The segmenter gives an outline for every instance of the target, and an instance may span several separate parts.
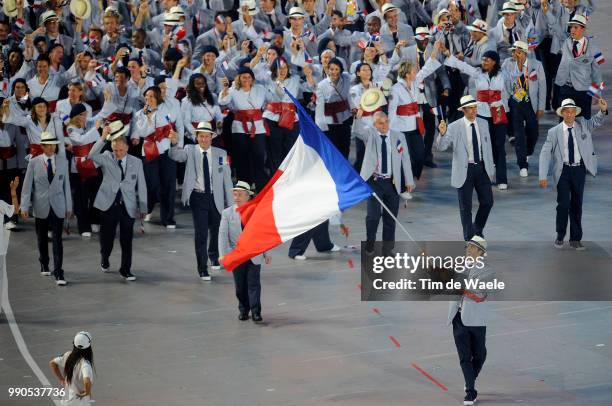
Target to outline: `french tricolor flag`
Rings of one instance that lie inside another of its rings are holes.
[[[588,95],[592,97],[599,98],[600,96],[600,86],[598,83],[594,82],[593,82],[589,88],[587,92]]]
[[[605,59],[602,53],[600,52],[598,52],[598,53],[594,55],[595,62],[600,65],[604,64],[605,63]]]
[[[285,242],[311,229],[372,195],[373,191],[321,131],[293,95],[285,91],[295,105],[299,117],[300,135],[280,167],[266,186],[255,199],[237,209],[241,217],[244,228],[239,238],[235,249],[222,258],[222,262],[226,270],[231,271],[244,262]],[[309,196],[317,196],[317,205],[313,204]]]
[[[305,63],[312,64],[313,62],[313,60],[309,53],[305,50],[304,49],[304,53]]]

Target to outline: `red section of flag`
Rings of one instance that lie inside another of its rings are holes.
[[[354,265],[352,260],[348,260],[348,264],[349,268],[352,268],[350,269],[354,268]]]
[[[265,251],[282,243],[281,237],[276,229],[272,205],[274,197],[274,192],[273,185],[283,172],[279,170],[271,180],[255,199],[237,209],[241,217],[242,224],[245,225],[243,232],[240,236],[235,249],[225,256],[222,261],[223,265],[227,271],[231,271],[251,258]]]
[[[380,310],[377,308],[373,308],[373,310],[372,308],[373,312],[379,315],[381,315]]]

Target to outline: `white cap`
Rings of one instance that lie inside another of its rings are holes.
[[[466,243],[473,245],[477,247],[484,252],[486,252],[487,248],[487,244],[486,240],[482,237],[477,235],[475,235]]]
[[[76,334],[73,341],[74,346],[80,349],[86,349],[90,347],[91,345],[92,337],[90,333],[83,331],[81,331]]]

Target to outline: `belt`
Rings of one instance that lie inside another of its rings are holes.
[[[572,164],[566,163],[562,164],[565,166],[572,167],[578,167],[583,165],[582,159],[581,162]]]
[[[385,176],[374,174],[373,176],[373,180],[376,181],[385,180],[389,180],[393,177],[389,176]]]
[[[481,161],[477,162],[470,162],[467,164],[472,165],[478,165],[483,163],[482,159]]]
[[[340,124],[339,117],[338,119],[338,114],[350,109],[349,108],[349,104],[346,100],[343,100],[334,102],[324,103],[324,116],[332,116],[334,124]]]
[[[201,194],[205,194],[207,193],[203,190],[197,189],[193,189],[192,192]],[[212,195],[213,193],[211,190],[210,194]]]
[[[490,103],[494,102],[501,101],[501,91],[497,90],[480,90],[478,91],[477,92],[477,101],[482,102]]]

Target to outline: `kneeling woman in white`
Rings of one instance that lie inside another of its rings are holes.
[[[83,406],[91,405],[91,395],[93,371],[93,353],[91,345],[92,338],[90,333],[86,332],[80,332],[75,335],[73,342],[73,350],[66,353],[51,360],[49,364],[54,374],[66,390],[61,404],[74,406],[78,405]]]

